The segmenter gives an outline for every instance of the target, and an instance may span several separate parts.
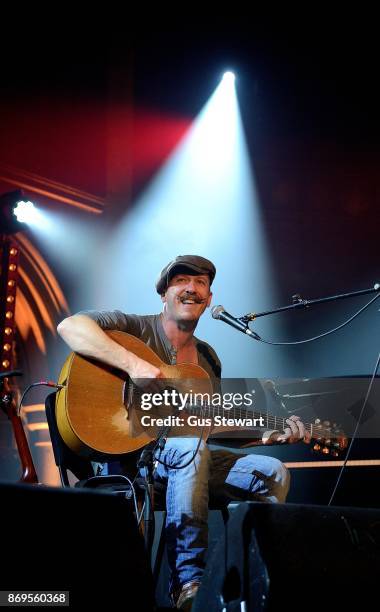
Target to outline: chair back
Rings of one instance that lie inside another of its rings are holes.
[[[56,395],[56,391],[46,396],[45,405],[46,415],[51,439],[55,462],[59,470],[62,486],[68,487],[71,486],[69,481],[68,470],[80,481],[93,477],[95,475],[93,467],[90,460],[77,455],[66,445],[59,432],[56,419],[55,407]]]

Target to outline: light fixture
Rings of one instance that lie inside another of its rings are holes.
[[[0,212],[2,219],[2,225],[1,232],[6,235],[14,234],[26,228],[21,225],[22,222],[26,222],[30,220],[25,217],[27,210],[30,218],[31,212],[34,206],[31,202],[25,202],[25,198],[21,190],[15,190],[10,192],[0,195]],[[19,218],[19,210],[21,216],[22,212],[24,216]]]
[[[23,223],[28,223],[34,220],[36,210],[33,202],[29,201],[19,200],[13,210],[13,214],[17,217],[18,222]]]
[[[234,84],[236,78],[234,73],[231,71],[227,71],[223,74],[222,81],[229,84]]]

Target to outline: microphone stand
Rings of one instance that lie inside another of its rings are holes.
[[[168,426],[163,428],[155,440],[149,443],[143,450],[137,462],[137,466],[142,473],[144,480],[145,497],[144,502],[144,538],[145,546],[150,562],[152,555],[152,549],[154,537],[155,522],[154,515],[154,483],[153,474],[155,466],[154,463],[154,453],[156,449],[164,450],[166,439],[172,427]]]
[[[249,313],[239,318],[240,321],[248,326],[248,322],[255,320],[257,318],[290,310],[308,308],[314,305],[358,296],[379,292],[380,290],[380,284],[376,283],[373,288],[342,294],[311,300],[302,299],[299,293],[292,296],[293,303],[290,305],[278,308],[273,310],[260,312],[261,313]]]
[[[144,448],[137,463],[137,465],[143,476],[145,481],[144,486],[145,490],[144,507],[144,537],[145,547],[150,560],[154,534],[154,489],[153,472],[154,468],[153,457],[153,444],[151,443],[146,447]]]

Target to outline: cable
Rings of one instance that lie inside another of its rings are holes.
[[[123,474],[123,478],[127,480],[131,488],[134,503],[136,518],[136,520],[138,516],[138,512],[137,499],[135,489],[133,483],[127,476]]]
[[[21,408],[25,397],[30,390],[34,387],[41,386],[54,387],[52,388],[60,389],[64,387],[64,385],[62,385],[58,384],[53,381],[38,381],[40,382],[33,383],[28,386],[24,391],[21,397],[21,399],[19,405],[17,409],[17,416],[20,417],[21,412]]]
[[[17,411],[17,415],[20,416],[23,402],[28,392],[33,388],[39,386],[43,386],[52,387],[57,389],[61,389],[65,386],[58,384],[53,381],[40,381],[35,383],[30,384],[24,391],[21,397],[19,405]],[[123,475],[123,476],[128,482],[131,488],[134,503],[136,518],[139,516],[137,502],[136,494],[133,482],[127,476]]]
[[[137,525],[139,526],[143,517],[143,515],[145,508],[145,500],[144,500],[141,511],[140,515],[139,516],[137,511],[136,514]],[[148,493],[149,498],[150,498],[150,494]]]
[[[341,468],[335,485],[328,504],[329,507],[332,502],[336,492],[348,460],[361,420],[365,408],[378,370],[380,362],[380,352],[379,354],[376,363],[374,371],[372,375],[364,401],[357,422],[356,426],[349,445],[343,464]]]
[[[21,412],[21,408],[26,395],[34,387],[41,386],[45,386],[60,389],[65,386],[58,384],[53,381],[38,381],[40,382],[33,383],[28,386],[23,393],[17,410],[17,415],[20,416]],[[132,482],[126,475],[122,475],[128,482],[130,486],[134,504],[136,519],[139,526],[142,517],[142,513],[139,517],[136,493],[134,486],[134,483],[136,479],[137,475],[135,477]]]
[[[35,383],[30,384],[24,391],[21,397],[19,405],[17,411],[17,415],[20,416],[23,402],[28,392],[33,388],[39,386],[45,386],[60,389],[65,386],[58,384],[53,381],[40,381]],[[141,521],[145,503],[144,504],[140,516],[138,510],[137,499],[134,484],[138,474],[137,473],[135,477],[132,482],[127,476],[123,475],[123,476],[128,482],[131,488],[133,499],[136,517],[137,523],[139,525]]]
[[[155,461],[156,461],[165,467],[171,469],[183,469],[189,465],[194,461],[197,454],[199,450],[203,437],[204,426],[202,426],[200,436],[198,440],[197,446],[192,456],[188,461],[188,462],[181,466],[175,465],[171,465],[162,460],[156,456],[155,452],[159,446],[161,455],[163,449],[160,445],[162,439],[158,438],[155,445],[152,450],[152,453]],[[137,478],[141,474],[139,469],[133,479],[132,484],[133,485]],[[138,519],[138,524],[140,524],[145,503],[144,503],[143,508]]]
[[[288,342],[274,342],[262,339],[261,337],[257,335],[257,340],[263,343],[273,345],[297,345],[314,341],[321,338],[331,334],[337,331],[347,325],[358,316],[373,303],[376,299],[380,298],[380,294],[378,294],[373,298],[363,307],[351,317],[340,325],[335,328],[331,330],[314,337],[307,339],[298,341]]]
[[[156,456],[155,452],[159,447],[161,455],[163,448],[161,445],[162,438],[159,437],[156,441],[155,445],[152,449],[152,453],[154,460],[161,464],[170,469],[183,469],[189,465],[195,458],[198,452],[203,438],[203,434],[204,426],[202,426],[200,436],[198,440],[197,446],[192,456],[188,462],[181,466],[168,464]],[[143,517],[145,506],[145,500],[139,515],[136,504],[135,505],[136,517],[138,527],[139,526]],[[140,474],[140,470],[138,470],[131,484],[134,492],[133,485],[137,478]],[[149,491],[145,483],[147,495],[149,496],[150,503],[152,508],[152,500]]]
[[[175,465],[168,464],[155,455],[154,454],[154,459],[159,463],[165,467],[168,468],[173,469],[177,469],[177,470],[186,468],[189,465],[194,461],[197,454],[199,450],[203,437],[204,425],[201,427],[201,431],[196,448],[191,458],[183,465],[173,464]],[[153,454],[156,449],[156,448],[159,444],[158,442],[156,446],[153,450]],[[160,450],[160,456],[161,454],[163,449],[161,447]]]

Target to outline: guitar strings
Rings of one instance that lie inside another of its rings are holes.
[[[221,405],[205,404],[195,404],[191,403],[184,406],[187,413],[196,415],[198,411],[208,411],[201,417],[206,418],[208,413],[212,419],[216,416],[222,416],[236,420],[245,419],[259,420],[264,419],[266,425],[260,426],[253,426],[256,431],[264,428],[278,430],[276,429],[284,430],[290,427],[286,421],[287,417],[272,415],[267,412],[260,412],[241,407],[236,407],[227,409]],[[328,439],[332,437],[338,437],[343,435],[342,432],[324,423],[308,423],[304,423],[305,429],[314,438],[320,439],[321,438]],[[141,397],[144,392],[134,384],[136,394],[140,399],[141,406]],[[172,406],[165,406],[166,409],[175,408]]]

